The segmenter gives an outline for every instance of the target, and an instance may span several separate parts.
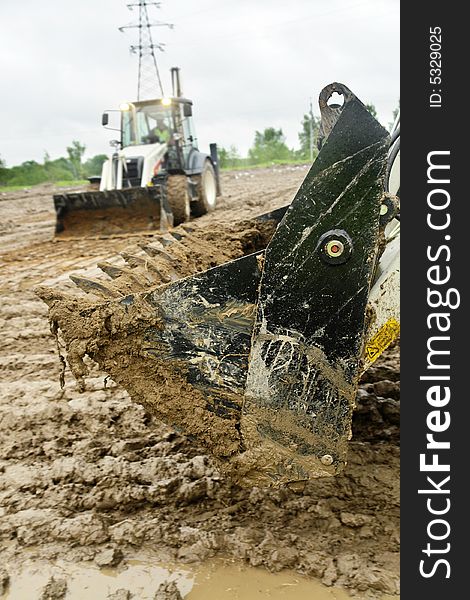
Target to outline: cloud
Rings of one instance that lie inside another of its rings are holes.
[[[214,140],[223,146],[236,145],[243,154],[251,144],[255,131],[270,126],[283,127],[289,146],[296,146],[300,122],[312,97],[314,104],[323,86],[334,80],[344,82],[365,102],[374,102],[381,122],[388,124],[399,97],[399,0],[222,0],[164,0],[161,10],[149,8],[156,19],[174,23],[175,29],[157,28],[155,32],[167,48],[157,56],[165,87],[169,88],[169,67],[176,65],[181,67],[185,95],[193,99],[195,120],[201,150]],[[137,12],[127,10],[125,0],[38,1],[24,0],[20,3],[0,3],[0,71],[2,75],[0,155],[11,165],[30,159],[41,160],[46,149],[52,157],[63,155],[71,140],[78,139],[87,146],[87,156],[108,151],[112,133],[101,128],[100,117],[103,110],[117,107],[119,102],[136,98],[137,59],[129,53],[128,46],[136,40],[136,30],[119,33],[118,28],[137,18]]]

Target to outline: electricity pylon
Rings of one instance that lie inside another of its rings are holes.
[[[163,85],[160,76],[155,52],[156,50],[163,51],[165,44],[153,41],[152,28],[159,27],[163,27],[174,28],[173,24],[150,20],[147,7],[152,6],[159,8],[161,4],[160,2],[148,2],[145,0],[141,0],[126,5],[131,10],[138,6],[139,11],[139,18],[138,23],[133,23],[120,27],[119,30],[123,31],[127,29],[139,29],[139,35],[138,43],[130,46],[131,52],[138,55],[139,59],[138,71],[137,100],[153,98],[164,95]]]

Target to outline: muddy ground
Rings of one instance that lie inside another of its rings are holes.
[[[63,559],[77,564],[89,560],[102,567],[126,563],[142,552],[172,564],[198,563],[219,555],[273,571],[287,568],[364,596],[398,594],[399,504],[399,347],[392,348],[366,375],[360,389],[348,466],[343,476],[310,482],[303,491],[240,488],[220,476],[210,457],[169,428],[151,419],[141,406],[131,403],[127,393],[93,367],[86,392],[79,394],[72,376],[67,376],[64,391],[59,386],[60,367],[54,339],[49,330],[46,306],[34,295],[34,286],[91,268],[97,262],[129,247],[136,239],[52,241],[54,218],[50,187],[44,186],[33,190],[0,195],[1,343],[0,354],[0,515],[2,582],[27,559]],[[305,167],[287,167],[223,175],[224,195],[216,212],[198,220],[198,227],[227,227],[232,221],[270,210],[290,201],[306,173]]]

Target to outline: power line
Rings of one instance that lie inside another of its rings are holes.
[[[152,98],[159,96],[164,96],[164,91],[157,63],[155,51],[164,51],[165,44],[153,41],[152,28],[159,27],[167,27],[173,30],[174,24],[150,20],[148,12],[148,7],[153,6],[160,9],[161,2],[149,2],[145,0],[141,0],[126,5],[131,12],[135,6],[139,8],[139,21],[118,28],[122,32],[127,29],[138,29],[139,33],[138,44],[131,44],[130,51],[139,56],[138,69],[137,100]]]

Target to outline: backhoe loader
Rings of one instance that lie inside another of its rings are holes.
[[[399,211],[397,165],[400,129],[396,126],[392,138],[347,87],[335,82],[322,90],[319,101],[321,114],[320,151],[290,205],[254,219],[251,226],[265,233],[260,247],[231,261],[178,279],[178,259],[199,232],[183,225],[142,245],[142,254],[122,255],[124,266],[108,263],[99,265],[109,279],[73,278],[89,295],[82,298],[49,287],[37,291],[48,306],[52,330],[64,343],[70,369],[84,390],[87,369],[83,358],[88,355],[150,413],[186,434],[218,459],[221,468],[244,485],[292,485],[310,478],[338,474],[347,462],[347,449],[359,377],[399,334]],[[331,106],[328,102],[335,91],[343,96],[343,106]]]
[[[93,178],[93,185],[99,184],[99,191],[76,192],[53,195],[56,214],[56,236],[63,237],[106,235],[141,232],[155,229],[165,231],[170,227],[188,221],[191,215],[200,216],[215,209],[217,197],[220,193],[219,169],[216,144],[210,144],[210,155],[199,151],[192,116],[192,101],[183,96],[178,67],[171,68],[173,97],[123,103],[120,107],[120,139],[112,142],[116,152],[103,164],[101,178]],[[104,112],[101,125],[107,126],[109,122],[109,112]]]

